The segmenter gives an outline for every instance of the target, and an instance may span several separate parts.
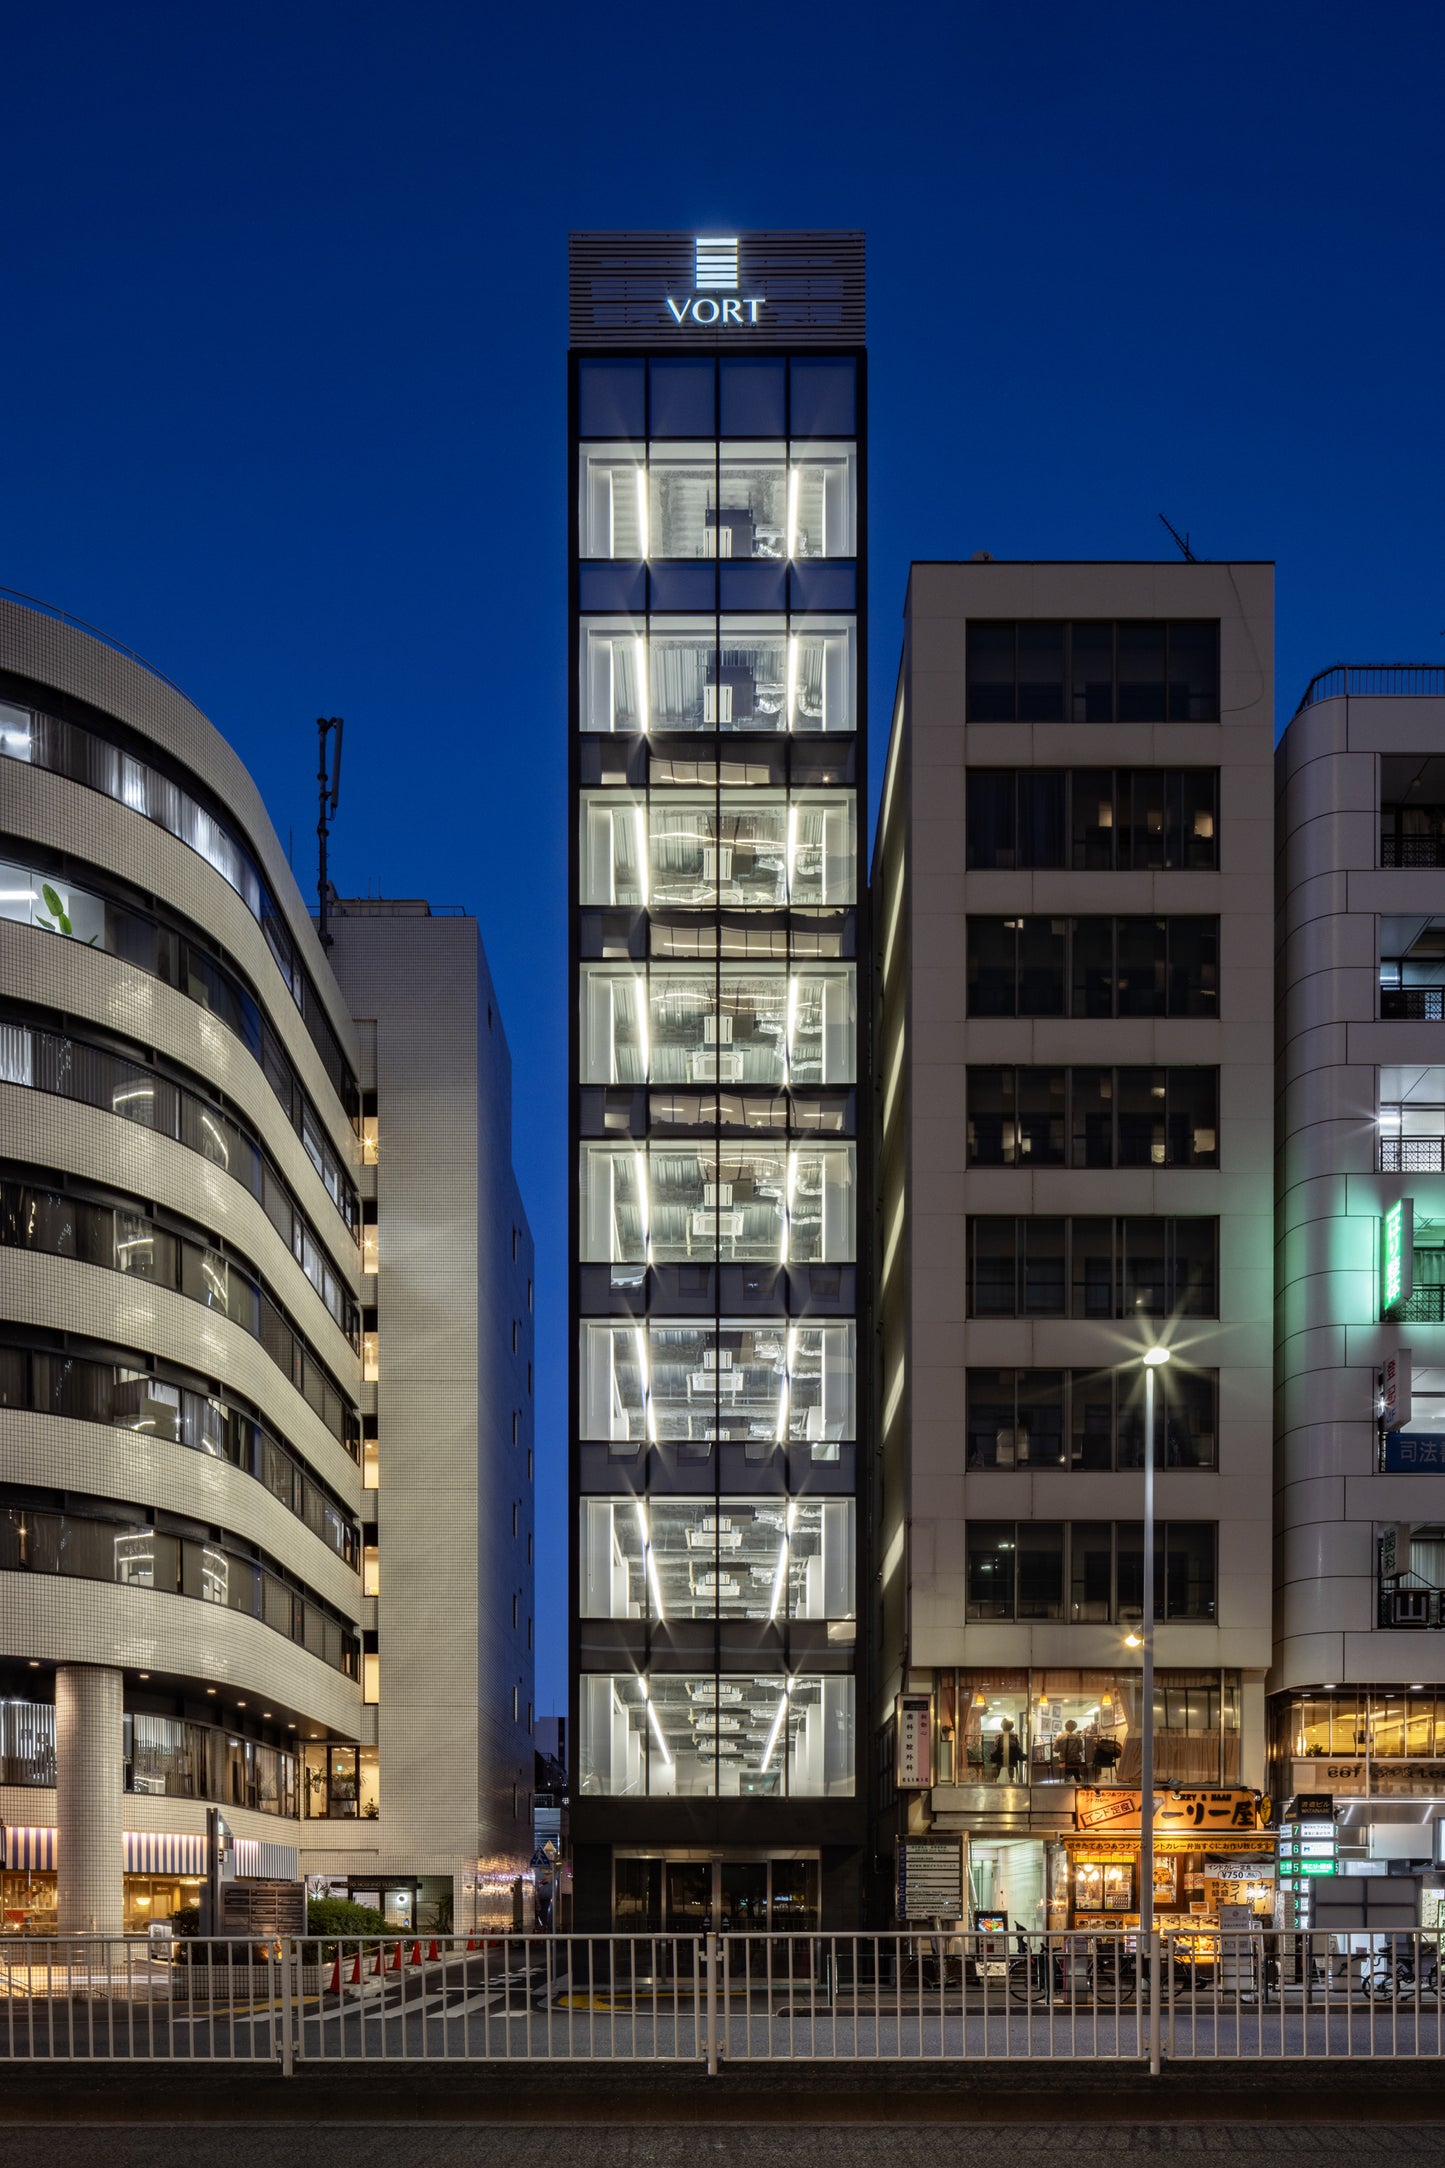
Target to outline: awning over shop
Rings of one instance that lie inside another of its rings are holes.
[[[57,1833],[55,1829],[9,1826],[0,1826],[0,1863],[12,1871],[41,1870],[55,1871],[57,1862]]]
[[[124,1869],[125,1873],[193,1876],[204,1875],[206,1871],[206,1838],[202,1835],[182,1835],[147,1832],[127,1833],[123,1837]]]
[[[128,1832],[123,1834],[123,1873],[195,1876],[206,1872],[206,1841],[204,1836],[146,1832]],[[10,1871],[55,1871],[58,1864],[58,1830],[51,1828],[0,1826],[0,1862]]]

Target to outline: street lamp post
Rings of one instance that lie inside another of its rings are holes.
[[[1154,1928],[1154,1825],[1155,1803],[1154,1649],[1155,1581],[1154,1563],[1155,1411],[1155,1371],[1170,1359],[1168,1349],[1155,1345],[1144,1352],[1145,1396],[1142,1630],[1142,1696],[1140,1845],[1140,1965],[1152,1957]],[[1151,1976],[1149,1986],[1151,2067],[1157,2067],[1157,2030],[1160,1983]]]

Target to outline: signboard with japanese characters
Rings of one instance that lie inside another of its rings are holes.
[[[1268,1825],[1267,1804],[1252,1789],[1232,1788],[1163,1790],[1156,1792],[1155,1831],[1162,1834],[1256,1829]],[[1122,1788],[1095,1789],[1081,1787],[1076,1791],[1075,1824],[1078,1829],[1138,1828],[1141,1823],[1141,1792]]]
[[[898,1789],[928,1789],[932,1781],[931,1698],[928,1694],[905,1694],[898,1696],[897,1715],[897,1748],[895,1781]]]
[[[1386,1432],[1382,1444],[1380,1462],[1380,1473],[1445,1473],[1445,1434],[1422,1431],[1397,1430]]]
[[[1386,1359],[1381,1373],[1380,1390],[1380,1412],[1382,1427],[1386,1434],[1408,1428],[1412,1414],[1412,1361],[1410,1349],[1401,1347]]]
[[[961,1838],[945,1839],[900,1839],[898,1850],[898,1915],[901,1920],[938,1918],[957,1920],[963,1917],[963,1851]]]

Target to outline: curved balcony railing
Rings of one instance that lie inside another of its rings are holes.
[[[1347,665],[1339,663],[1320,672],[1309,682],[1298,704],[1296,713],[1327,699],[1339,697],[1445,697],[1445,665],[1416,663]]]

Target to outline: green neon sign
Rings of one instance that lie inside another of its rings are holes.
[[[1387,1208],[1381,1220],[1380,1309],[1381,1317],[1387,1317],[1408,1299],[1413,1290],[1413,1203],[1411,1199],[1401,1199]]]

